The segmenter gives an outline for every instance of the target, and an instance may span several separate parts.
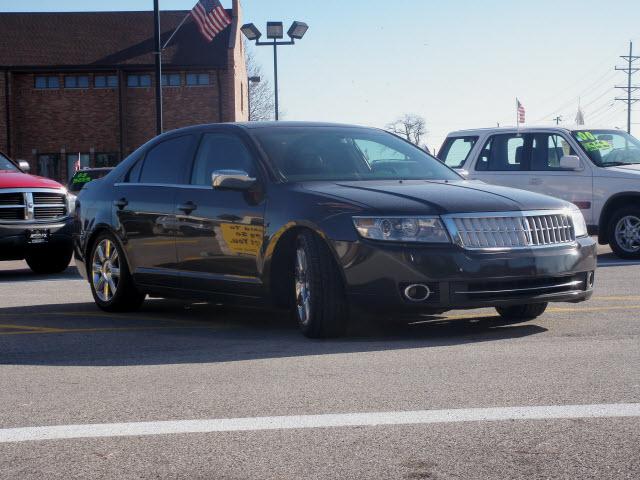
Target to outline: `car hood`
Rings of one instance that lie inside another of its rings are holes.
[[[62,188],[62,185],[51,179],[34,175],[31,175],[20,172],[6,171],[0,171],[0,189],[7,188],[52,188],[57,189]]]
[[[570,205],[565,201],[527,191],[469,181],[426,181],[420,180],[386,181],[354,181],[316,182],[304,184],[305,189],[356,203],[362,206],[387,214],[438,214],[538,210],[544,210],[564,208]]]

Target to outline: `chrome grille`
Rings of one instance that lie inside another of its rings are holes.
[[[448,215],[443,218],[454,241],[464,248],[469,249],[509,249],[550,246],[570,243],[575,241],[575,235],[571,217],[566,211],[550,211],[548,212],[516,212]]]
[[[26,222],[36,220],[56,220],[67,216],[66,196],[64,191],[45,189],[16,189],[14,190],[4,191],[0,192],[0,221],[9,222]]]
[[[0,208],[0,220],[24,220],[25,216],[25,211],[24,207],[12,207],[10,208]]]
[[[16,193],[0,193],[0,206],[24,206],[24,197],[22,193]]]
[[[65,197],[63,194],[51,193],[43,193],[33,192],[33,203],[37,206],[42,204],[57,205],[65,205]]]
[[[34,219],[52,219],[64,216],[66,212],[65,206],[52,206],[54,207],[48,206],[50,207],[36,207],[34,211]]]

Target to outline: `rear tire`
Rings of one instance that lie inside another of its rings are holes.
[[[345,333],[348,320],[349,312],[344,285],[337,265],[326,244],[318,237],[308,230],[298,236],[295,243],[294,258],[294,298],[292,312],[305,336],[312,338],[326,338],[339,336]]]
[[[536,318],[543,314],[548,307],[548,303],[539,303],[535,304],[532,304],[503,307],[496,307],[496,310],[501,317],[510,320],[531,320]]]
[[[138,309],[144,300],[146,296],[138,290],[129,271],[127,262],[123,250],[112,234],[104,233],[97,237],[87,258],[89,282],[94,300],[97,306],[103,310],[110,312],[130,311]]]
[[[68,248],[47,248],[29,253],[25,259],[28,265],[33,272],[39,274],[51,274],[63,272],[70,264],[72,256],[72,250],[69,246]]]
[[[618,257],[625,259],[640,259],[640,208],[636,207],[624,207],[615,211],[609,223],[608,232],[609,244],[611,248]]]

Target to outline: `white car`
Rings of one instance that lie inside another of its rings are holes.
[[[591,234],[598,235],[600,244],[609,243],[613,251],[622,258],[640,259],[640,141],[623,131],[612,129],[571,129],[556,127],[535,127],[507,128],[503,127],[457,131],[449,134],[438,154],[440,160],[468,178],[481,180],[487,183],[514,187],[546,194],[572,202],[581,209]]]

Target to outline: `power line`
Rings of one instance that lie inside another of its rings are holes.
[[[632,93],[636,90],[640,89],[640,86],[632,85],[632,75],[640,69],[633,66],[634,65],[634,61],[640,58],[640,56],[633,56],[633,42],[629,41],[629,55],[620,57],[627,61],[627,67],[620,67],[616,66],[614,70],[623,71],[627,74],[627,86],[615,86],[615,88],[626,90],[627,94],[627,98],[616,98],[615,101],[623,101],[627,103],[627,133],[631,133],[631,105],[640,99],[636,98],[632,98]]]

